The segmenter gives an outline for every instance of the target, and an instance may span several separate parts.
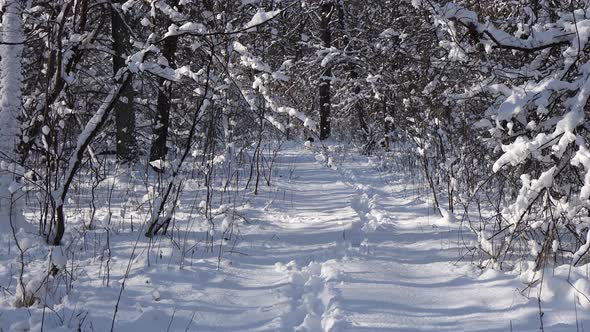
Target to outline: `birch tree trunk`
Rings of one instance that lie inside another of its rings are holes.
[[[22,13],[24,9],[24,4],[22,0],[0,0],[0,8],[2,12],[2,25],[0,29],[0,159],[3,165],[0,169],[0,223],[10,222],[18,222],[22,217],[22,209],[19,203],[14,200],[19,197],[13,192],[16,187],[11,185],[15,180],[17,167],[17,150],[20,134],[20,119],[22,108],[22,85],[23,79],[21,62],[22,58],[24,38],[22,23]]]

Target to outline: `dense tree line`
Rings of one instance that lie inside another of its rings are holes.
[[[79,175],[91,174],[97,184],[102,180],[98,167],[113,161],[122,169],[145,169],[159,174],[158,189],[150,204],[152,213],[144,233],[149,237],[167,232],[184,183],[184,173],[189,163],[203,165],[197,176],[210,181],[215,171],[217,155],[242,166],[227,170],[229,179],[244,169],[248,185],[257,189],[264,172],[264,142],[307,137],[343,141],[359,146],[363,152],[396,159],[396,146],[403,146],[420,169],[441,215],[455,214],[478,236],[479,242],[468,249],[484,265],[502,266],[516,257],[533,257],[537,269],[552,261],[579,264],[585,260],[589,244],[590,152],[588,146],[587,101],[590,93],[588,55],[590,13],[587,1],[476,1],[436,2],[424,0],[367,2],[352,0],[285,0],[127,1],[63,0],[47,1],[1,0],[2,25],[0,47],[0,156],[2,163],[0,212],[13,226],[21,222],[25,196],[19,188],[32,187],[41,212],[38,231],[51,245],[60,245],[68,225],[64,211]],[[209,204],[202,213],[212,214]]]

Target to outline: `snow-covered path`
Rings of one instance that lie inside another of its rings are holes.
[[[456,331],[473,330],[492,330],[505,331],[521,322],[536,329],[539,324],[535,321],[538,309],[518,292],[513,278],[501,278],[492,273],[478,277],[474,268],[464,264],[454,265],[459,256],[457,248],[457,227],[436,226],[437,217],[431,215],[427,205],[404,191],[404,183],[390,184],[363,159],[347,161],[336,171],[317,162],[313,154],[303,152],[285,156],[295,171],[288,184],[293,194],[290,203],[272,210],[268,219],[273,221],[267,230],[279,235],[280,239],[266,243],[267,254],[260,250],[259,256],[266,260],[275,256],[281,265],[296,262],[296,267],[286,269],[295,294],[290,300],[293,307],[284,325],[287,329],[307,327],[309,331],[329,330],[334,325],[340,330]],[[300,306],[313,307],[301,314]],[[315,276],[319,286],[313,287]],[[306,314],[309,320],[301,320]],[[319,302],[309,304],[305,301]]]
[[[483,273],[467,262],[455,263],[460,258],[458,225],[441,225],[438,217],[433,216],[428,204],[408,192],[408,179],[400,177],[385,178],[361,157],[348,158],[336,169],[327,167],[310,151],[284,151],[279,164],[278,191],[267,199],[266,209],[255,216],[256,224],[248,227],[240,246],[247,256],[238,257],[224,271],[232,282],[241,284],[238,289],[250,289],[242,278],[247,274],[254,285],[268,287],[268,293],[262,292],[257,300],[266,303],[253,306],[242,312],[253,325],[232,326],[234,330],[336,331],[507,331],[538,330],[540,324],[537,300],[525,298],[520,292],[525,286],[514,277],[490,271]],[[562,322],[572,322],[573,307],[569,312],[546,313],[544,324],[555,330],[560,326],[569,331],[572,326],[562,326]],[[232,316],[223,315],[199,327],[203,330],[227,330],[225,323],[235,322]],[[233,298],[242,296],[238,290]],[[210,303],[212,310],[218,304]]]
[[[257,196],[245,195],[246,207],[241,210],[248,223],[241,223],[237,229],[239,241],[224,245],[220,271],[216,254],[205,254],[199,247],[180,258],[177,250],[167,248],[164,242],[155,244],[148,250],[148,240],[140,238],[131,271],[125,283],[114,331],[445,331],[538,331],[540,324],[538,304],[533,294],[521,293],[525,286],[518,277],[489,270],[483,272],[466,261],[457,262],[463,253],[459,241],[471,241],[467,231],[461,238],[458,225],[445,223],[433,214],[425,195],[417,196],[408,177],[398,174],[381,174],[363,156],[348,155],[335,162],[339,167],[329,167],[316,152],[293,147],[282,152],[277,160],[274,183]],[[98,263],[89,264],[76,282],[74,290],[53,314],[47,313],[45,326],[65,324],[68,328],[98,331],[109,331],[114,307],[137,233],[112,235],[113,257],[110,287],[105,287]],[[560,306],[543,308],[545,331],[571,331],[576,329],[576,313],[569,292]],[[20,309],[0,315],[0,326],[10,327],[15,318],[28,319],[22,329],[40,325],[40,310],[27,311]],[[578,326],[588,325],[588,315],[578,307]],[[149,263],[146,252],[153,252]]]

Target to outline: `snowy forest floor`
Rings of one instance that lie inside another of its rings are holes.
[[[105,261],[90,249],[81,254],[70,274],[56,282],[71,286],[71,290],[51,307],[14,308],[14,296],[7,291],[14,288],[17,264],[14,252],[8,252],[6,242],[0,250],[0,280],[3,291],[0,298],[0,327],[2,331],[40,330],[42,322],[45,331],[109,331],[121,286],[125,281],[114,326],[115,331],[521,331],[538,331],[541,325],[537,287],[527,287],[520,274],[478,269],[465,254],[464,243],[475,239],[469,231],[434,214],[426,190],[418,191],[405,174],[379,172],[367,157],[356,154],[342,154],[331,168],[315,151],[292,145],[280,152],[275,165],[273,182],[258,195],[245,195],[239,211],[243,218],[235,222],[233,239],[209,252],[203,250],[205,230],[196,231],[179,221],[177,234],[151,242],[129,226],[110,234],[111,257],[107,287],[105,283]],[[569,273],[573,280],[585,277],[583,270],[565,271],[560,266],[546,273],[541,304],[545,331],[581,331],[590,329],[588,305],[575,305],[575,292],[565,279]],[[196,243],[187,248],[180,243],[188,236]],[[100,235],[95,232],[84,237],[87,242]],[[178,215],[180,221],[187,212],[181,210]],[[128,278],[123,278],[129,265]]]

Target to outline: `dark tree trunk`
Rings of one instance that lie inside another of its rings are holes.
[[[137,158],[137,151],[135,135],[135,113],[133,103],[134,94],[132,78],[122,87],[121,96],[115,103],[114,107],[116,127],[116,142],[117,160],[124,162],[134,162]],[[115,74],[126,65],[127,51],[129,47],[128,34],[126,30],[125,23],[117,10],[111,7],[112,38],[113,38],[112,46],[114,54],[113,59],[113,73]],[[118,2],[114,0],[113,3]]]
[[[390,147],[391,141],[390,133],[394,130],[394,123],[388,118],[394,119],[394,112],[388,113],[390,112],[387,107],[387,97],[383,95],[383,101],[382,103],[384,119],[383,118],[384,124],[384,129],[385,133],[384,140],[384,147],[388,152]]]
[[[169,125],[169,120],[171,104],[172,88],[170,83],[166,84],[166,80],[160,78],[157,103],[156,125],[153,131],[155,137],[152,143],[150,153],[150,161],[161,160],[165,160],[167,149],[166,145],[167,141]],[[175,67],[175,54],[177,46],[177,36],[165,39],[162,54],[168,61],[171,67]]]
[[[356,70],[351,63],[350,70],[350,77],[353,82],[354,86],[353,90],[356,97],[357,97],[355,101],[354,108],[356,114],[358,119],[362,137],[364,144],[370,144],[371,138],[369,134],[369,128],[366,121],[366,114],[361,102],[358,97],[359,97],[361,91],[361,87],[357,81],[359,76]]]
[[[332,75],[331,64],[328,64],[322,74],[320,79],[319,90],[320,116],[320,139],[323,140],[329,138],[331,133],[330,114],[331,110],[330,91],[331,77]],[[321,6],[321,19],[320,24],[321,36],[323,47],[327,49],[331,47],[332,41],[332,37],[330,27],[330,22],[334,7],[333,3],[330,1],[328,2],[324,2]]]

